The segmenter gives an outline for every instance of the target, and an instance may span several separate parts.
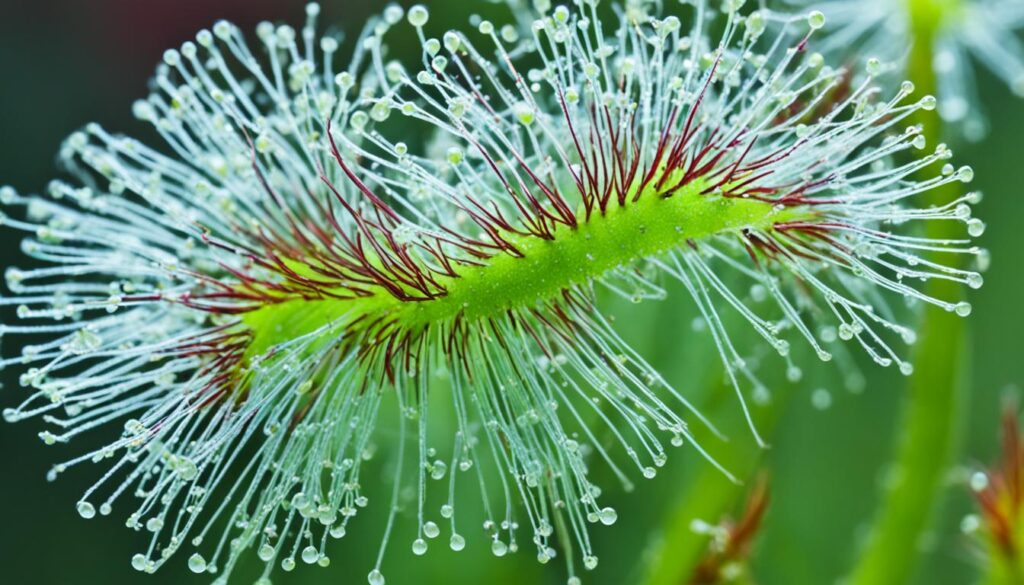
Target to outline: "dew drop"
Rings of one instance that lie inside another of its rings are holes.
[[[984,234],[986,230],[986,226],[984,222],[979,219],[976,218],[968,220],[967,225],[968,233],[973,237],[980,237]]]
[[[404,13],[402,7],[397,4],[389,4],[384,13],[384,17],[386,22],[391,25],[397,24],[401,19]]]
[[[427,39],[427,42],[423,43],[423,50],[429,55],[433,57],[437,56],[441,49],[441,42],[436,39]],[[442,55],[441,58],[444,66],[439,69],[443,69],[447,66],[447,59]],[[438,69],[438,68],[435,64],[434,69]],[[437,62],[436,57],[433,61]]]
[[[803,375],[802,371],[798,366],[792,365],[787,368],[786,374],[787,380],[794,383],[798,382],[802,379]]]
[[[973,181],[975,174],[973,168],[969,166],[962,166],[957,172],[957,177],[961,182],[965,183],[969,183]]]
[[[989,485],[989,479],[986,473],[979,471],[971,475],[969,482],[970,488],[975,492],[981,492],[987,489]]]
[[[194,553],[188,560],[188,568],[194,573],[201,573],[207,570],[207,564],[205,559],[198,553]]]
[[[421,539],[416,539],[412,545],[412,550],[415,555],[420,556],[424,555],[427,552],[428,546],[425,540]]]
[[[96,513],[94,506],[92,504],[83,501],[78,503],[76,508],[80,516],[85,519],[91,519],[95,517]]]
[[[456,147],[450,147],[447,152],[447,159],[450,164],[454,166],[459,165],[463,161],[464,157],[464,153],[460,148]]]
[[[973,308],[970,303],[965,301],[956,304],[954,310],[957,315],[961,317],[967,317],[971,315]]]
[[[832,404],[832,397],[828,390],[822,389],[818,389],[812,393],[811,401],[814,408],[821,411],[829,409]]]
[[[359,132],[363,131],[365,127],[368,122],[368,115],[362,111],[358,111],[351,116],[350,123],[353,129]]]
[[[458,534],[453,534],[450,539],[449,545],[452,550],[457,552],[462,551],[465,547],[465,538]]]
[[[269,562],[273,557],[275,553],[275,549],[268,544],[264,544],[259,548],[258,553],[258,557],[265,562]]]
[[[879,76],[883,71],[882,65],[879,59],[875,58],[871,58],[867,60],[866,67],[867,74],[873,77]]]
[[[132,568],[136,570],[141,572],[145,570],[148,564],[147,559],[144,555],[140,554],[134,554],[131,560],[131,564]]]
[[[498,557],[502,557],[506,555],[508,551],[508,547],[503,541],[499,540],[495,540],[492,544],[491,549],[494,556]]]
[[[271,138],[265,134],[262,134],[256,138],[254,142],[254,146],[257,151],[262,154],[265,154],[269,152],[273,146]]]
[[[312,564],[316,562],[319,557],[319,553],[316,547],[311,545],[304,548],[301,554],[302,561],[308,564]]]
[[[57,440],[56,436],[52,433],[48,431],[40,432],[39,436],[44,443],[49,446],[54,445]],[[30,385],[28,384],[24,384],[25,386]]]
[[[808,24],[812,30],[819,30],[824,26],[826,22],[826,18],[824,14],[820,11],[815,10],[809,13],[808,18]]]
[[[177,50],[169,49],[163,53],[163,60],[165,64],[171,67],[177,66],[180,62],[180,54]]]
[[[617,513],[612,507],[607,507],[602,509],[599,515],[600,522],[607,526],[613,525],[617,520]]]
[[[961,531],[966,534],[973,534],[980,528],[981,524],[979,517],[973,514],[970,514],[963,517],[960,524]]]
[[[407,18],[409,23],[416,28],[420,28],[427,24],[429,17],[429,11],[424,5],[416,5],[409,9]],[[380,585],[376,583],[373,583],[372,578],[373,573],[371,573],[371,585]],[[380,583],[383,583],[383,577],[381,577]]]
[[[347,91],[349,89],[353,86],[355,82],[354,78],[351,73],[347,72],[343,72],[335,75],[335,82],[343,91]]]
[[[981,272],[987,271],[991,265],[991,255],[986,249],[978,249],[976,252],[975,264],[977,269]]]
[[[385,578],[379,570],[375,569],[369,573],[368,577],[368,581],[369,585],[385,585]]]
[[[513,109],[516,117],[523,126],[531,126],[535,120],[535,113],[529,105],[524,103],[520,103],[515,105]]]
[[[453,31],[449,31],[444,34],[443,38],[445,47],[448,51],[453,53],[459,50],[461,44],[461,40],[458,34]]]
[[[226,21],[222,20],[215,23],[213,30],[215,36],[222,40],[227,40],[231,35],[232,29],[232,25]]]
[[[391,110],[391,104],[389,100],[385,99],[381,99],[375,103],[370,112],[370,117],[377,122],[384,122],[389,118]]]
[[[440,534],[440,530],[436,523],[429,521],[423,525],[423,531],[426,537],[430,539],[434,539]]]
[[[775,343],[775,347],[780,356],[784,357],[788,356],[791,350],[791,346],[789,342],[785,340],[779,340]]]

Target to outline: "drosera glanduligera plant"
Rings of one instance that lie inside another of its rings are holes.
[[[1017,36],[1024,27],[1024,4],[1017,0],[868,0],[860,2],[847,2],[843,0],[780,0],[792,6],[801,6],[804,10],[818,9],[829,15],[829,26],[820,49],[826,55],[845,59],[850,57],[849,47],[854,44],[862,47],[860,60],[874,58],[878,69],[902,71],[912,76],[921,64],[916,62],[910,47],[927,43],[931,59],[928,65],[935,73],[940,116],[955,134],[979,141],[987,132],[989,123],[980,104],[975,63],[981,64],[1004,82],[1016,95],[1024,97],[1024,45]],[[936,17],[926,33],[921,28],[921,11],[932,11]]]
[[[277,567],[328,563],[329,544],[371,500],[390,499],[390,513],[369,583],[385,583],[380,570],[404,485],[415,486],[416,555],[442,534],[457,551],[473,528],[459,521],[462,506],[483,506],[485,537],[497,557],[517,550],[524,535],[541,562],[564,556],[570,584],[597,565],[587,526],[617,521],[588,472],[606,465],[627,489],[665,464],[668,448],[694,442],[688,424],[714,426],[620,338],[595,302],[602,289],[632,300],[665,297],[664,280],[679,281],[706,321],[741,409],[762,386],[727,333],[720,312],[736,311],[787,364],[792,339],[806,343],[826,362],[842,342],[861,347],[879,364],[913,372],[897,347],[915,340],[887,299],[923,302],[966,317],[971,306],[922,294],[911,283],[938,279],[981,287],[981,275],[922,258],[931,251],[979,256],[969,239],[983,228],[970,214],[972,194],[928,208],[913,205],[919,194],[973,178],[970,168],[954,169],[944,145],[928,145],[910,117],[937,104],[906,83],[890,95],[829,65],[812,48],[824,14],[741,13],[742,1],[692,3],[670,11],[651,1],[608,6],[589,0],[538,12],[530,32],[485,21],[432,39],[427,8],[390,6],[365,28],[347,65],[338,57],[338,40],[316,34],[317,4],[309,4],[304,28],[260,24],[254,47],[227,21],[166,53],[151,96],[134,108],[167,142],[160,150],[92,125],[70,137],[60,155],[76,181],[51,183],[48,196],[25,196],[4,188],[5,226],[31,233],[22,249],[43,266],[5,273],[20,322],[3,325],[5,335],[47,336],[3,363],[22,366],[30,397],[3,412],[8,422],[43,417],[45,443],[67,442],[84,432],[116,430],[107,446],[54,466],[52,478],[82,463],[98,463],[106,470],[76,505],[83,518],[109,514],[135,497],[127,525],[152,533],[150,546],[131,560],[135,569],[152,573],[182,548],[191,569],[227,582],[240,557],[251,549],[266,563],[263,584]],[[360,480],[381,417],[398,419],[393,493],[382,498],[362,490]],[[386,37],[411,31],[422,41],[422,63],[388,61]],[[429,408],[449,408],[455,424],[445,445],[428,440]],[[917,232],[931,222],[963,222],[960,238],[934,239]]]
[[[1010,585],[1024,580],[1024,564],[1021,557],[1022,552],[1021,541],[1024,530],[1022,523],[1024,504],[1024,440],[1020,432],[1019,413],[1016,400],[1008,400],[1004,406],[1001,429],[1001,450],[1000,459],[987,469],[975,469],[970,475],[968,484],[976,501],[977,513],[965,516],[961,522],[961,530],[972,539],[974,557],[982,569],[979,583],[986,585]]]

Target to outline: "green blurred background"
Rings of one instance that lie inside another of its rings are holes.
[[[63,137],[90,121],[155,142],[152,132],[130,117],[131,101],[146,94],[149,74],[165,48],[176,46],[219,18],[227,18],[250,30],[259,20],[301,22],[303,2],[279,0],[42,0],[31,2],[1,0],[0,5],[0,182],[24,192],[39,192],[56,173],[55,154]],[[805,379],[795,386],[771,379],[778,393],[792,394],[764,457],[774,496],[753,565],[759,584],[830,584],[850,569],[873,512],[892,445],[905,382],[896,372],[864,368],[869,383],[862,394],[845,391],[835,368],[807,367]],[[972,294],[970,403],[961,461],[966,467],[991,460],[995,455],[1001,397],[1023,383],[1024,263],[1021,258],[1024,232],[1024,104],[986,74],[980,73],[980,91],[994,130],[982,144],[954,144],[958,162],[973,165],[985,199],[975,213],[990,225],[981,243],[992,251],[993,264],[982,290]],[[210,581],[187,573],[184,554],[153,577],[132,572],[128,559],[149,540],[125,529],[118,513],[86,523],[75,513],[74,504],[99,471],[83,467],[51,484],[43,477],[51,464],[83,449],[83,445],[43,447],[37,420],[16,425],[0,424],[0,582],[16,584],[197,583]],[[583,582],[614,585],[639,583],[649,551],[659,538],[664,519],[677,507],[690,478],[706,466],[691,449],[675,452],[665,471],[632,494],[608,492],[609,504],[620,510],[618,525],[593,530],[601,566]],[[528,546],[511,558],[493,559],[482,537],[471,538],[466,551],[457,555],[438,543],[425,558],[410,554],[412,519],[406,518],[396,535],[384,569],[389,585],[459,583],[565,583],[564,569],[557,560],[542,568]],[[708,389],[720,386],[721,371],[709,351],[710,339],[690,326],[693,317],[682,295],[675,295],[666,303],[630,307],[623,331],[676,385],[708,402]],[[916,583],[960,585],[972,582],[978,562],[957,525],[972,503],[956,469],[951,471],[949,493],[940,525],[920,544],[926,556]],[[331,547],[332,566],[327,569],[300,567],[292,574],[275,573],[274,583],[364,583],[379,541],[385,505],[380,497],[344,539]],[[384,6],[376,1],[326,0],[322,21],[354,36],[368,15]],[[446,28],[466,25],[470,11],[489,8],[472,0],[434,0],[430,28],[438,37]],[[24,264],[12,233],[0,234],[3,266]],[[4,372],[1,403],[8,406],[22,397],[14,369]],[[811,394],[819,389],[831,390],[832,406],[823,410],[812,407]],[[727,448],[750,451],[757,447],[740,431]],[[737,410],[732,402],[708,406],[713,417]],[[391,466],[375,466],[368,488],[383,480]],[[392,34],[397,51],[415,51]],[[237,582],[252,582],[252,571],[242,571]]]

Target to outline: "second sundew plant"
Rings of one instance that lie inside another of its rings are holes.
[[[274,567],[329,563],[330,539],[343,537],[360,509],[378,502],[391,510],[369,583],[383,585],[381,564],[405,486],[414,486],[415,554],[424,554],[439,537],[457,551],[481,531],[460,520],[464,506],[484,507],[483,538],[498,557],[527,545],[544,562],[564,556],[570,585],[599,563],[587,536],[591,525],[616,522],[588,471],[605,465],[625,488],[657,474],[671,448],[694,443],[688,424],[713,425],[621,338],[596,302],[601,290],[633,300],[666,298],[665,282],[678,282],[703,315],[741,409],[762,386],[725,329],[723,311],[737,312],[788,367],[791,340],[806,343],[825,362],[847,345],[858,346],[880,364],[912,373],[899,348],[915,338],[889,303],[930,303],[966,317],[970,304],[927,297],[914,285],[942,278],[979,288],[983,277],[921,258],[932,251],[984,257],[969,241],[985,227],[970,215],[973,194],[934,209],[914,207],[918,195],[950,182],[970,182],[970,168],[954,169],[944,145],[928,145],[907,117],[937,104],[906,83],[893,96],[824,63],[813,42],[825,16],[740,11],[743,1],[672,6],[647,1],[605,6],[590,0],[537,13],[531,29],[476,20],[473,30],[431,31],[427,8],[391,6],[367,26],[346,66],[333,36],[317,37],[315,3],[302,30],[262,23],[254,47],[227,21],[166,54],[151,96],[134,108],[167,142],[160,150],[91,125],[70,137],[60,156],[77,180],[50,184],[48,197],[2,192],[3,203],[21,210],[3,224],[30,233],[22,249],[43,266],[6,271],[20,323],[3,325],[6,336],[31,335],[33,342],[3,364],[24,366],[21,382],[35,393],[3,414],[11,422],[39,416],[50,426],[41,439],[60,444],[92,431],[111,436],[108,445],[53,467],[52,477],[89,462],[105,470],[76,506],[85,519],[125,508],[128,527],[151,533],[151,544],[132,559],[134,569],[151,573],[182,551],[191,569],[225,582],[250,549],[267,565],[260,583],[269,583]],[[383,418],[398,429],[392,494],[367,493],[361,485]],[[423,46],[420,63],[388,61],[387,37],[413,33]],[[924,222],[963,222],[963,239],[934,241],[918,234]],[[437,441],[429,407],[456,421],[447,441]]]
[[[1024,26],[1024,4],[1018,0],[865,0],[858,2],[839,0],[780,0],[791,7],[800,6],[807,10],[817,9],[829,15],[829,29],[820,49],[825,55],[845,59],[850,57],[849,47],[854,44],[866,48],[857,61],[875,58],[875,68],[904,71],[906,75],[914,75],[910,48],[917,43],[929,43],[931,51],[931,65],[935,72],[940,114],[944,122],[956,129],[955,133],[973,141],[983,139],[990,125],[979,102],[977,64],[982,66],[1004,82],[1017,96],[1024,97],[1024,46],[1017,35]],[[921,38],[921,17],[929,13],[930,38]]]

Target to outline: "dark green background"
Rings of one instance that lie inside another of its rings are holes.
[[[302,3],[279,0],[55,0],[31,2],[0,1],[0,181],[26,193],[41,190],[55,173],[55,153],[65,135],[92,120],[112,130],[149,138],[153,135],[130,117],[131,101],[145,95],[151,68],[166,47],[175,46],[223,16],[249,29],[261,19],[301,22]],[[902,398],[903,379],[894,373],[868,369],[868,390],[859,396],[840,390],[833,369],[816,368],[794,389],[798,396],[786,412],[768,456],[774,498],[755,567],[761,584],[831,584],[851,565],[876,499]],[[994,131],[981,145],[956,145],[957,161],[975,166],[978,187],[987,195],[975,214],[990,225],[982,243],[992,251],[993,266],[984,289],[972,295],[971,402],[962,463],[970,466],[994,457],[1001,395],[1024,381],[1021,341],[1024,330],[1024,249],[1024,155],[1024,104],[986,74],[980,74],[980,91]],[[129,559],[146,541],[125,529],[120,515],[85,522],[76,515],[73,504],[99,471],[81,468],[50,485],[43,477],[52,463],[82,449],[79,445],[45,448],[37,437],[37,420],[14,425],[0,424],[0,582],[18,584],[196,583],[209,581],[186,573],[184,555],[153,577],[131,571]],[[602,565],[584,583],[634,584],[659,522],[700,462],[692,451],[675,452],[667,471],[632,495],[609,494],[621,517],[614,528],[594,530]],[[410,555],[410,521],[401,523],[384,571],[389,584],[494,583],[565,583],[560,563],[540,568],[528,546],[515,558],[493,559],[482,539],[472,538],[466,552],[456,556],[438,542],[424,559]],[[690,331],[687,301],[675,295],[668,310],[648,305],[636,309],[624,331],[682,388],[703,387],[717,376],[718,363],[701,359],[710,340]],[[977,562],[956,526],[971,502],[951,472],[951,496],[940,530],[922,544],[928,552],[918,583],[958,585],[969,583]],[[364,583],[382,530],[383,498],[374,511],[359,520],[348,537],[331,548],[332,566],[327,570],[301,567],[293,574],[275,573],[274,583]],[[354,35],[367,15],[384,5],[373,1],[325,1],[323,19]],[[474,1],[440,0],[429,3],[434,7],[430,29],[437,37],[450,26],[464,26]],[[7,232],[0,235],[0,264],[22,264],[15,237]],[[0,402],[7,407],[23,396],[14,371],[6,371]],[[810,393],[821,386],[835,390],[833,407],[823,413],[811,408]],[[16,351],[15,340],[5,339],[6,353]],[[377,480],[387,470],[377,467]]]

